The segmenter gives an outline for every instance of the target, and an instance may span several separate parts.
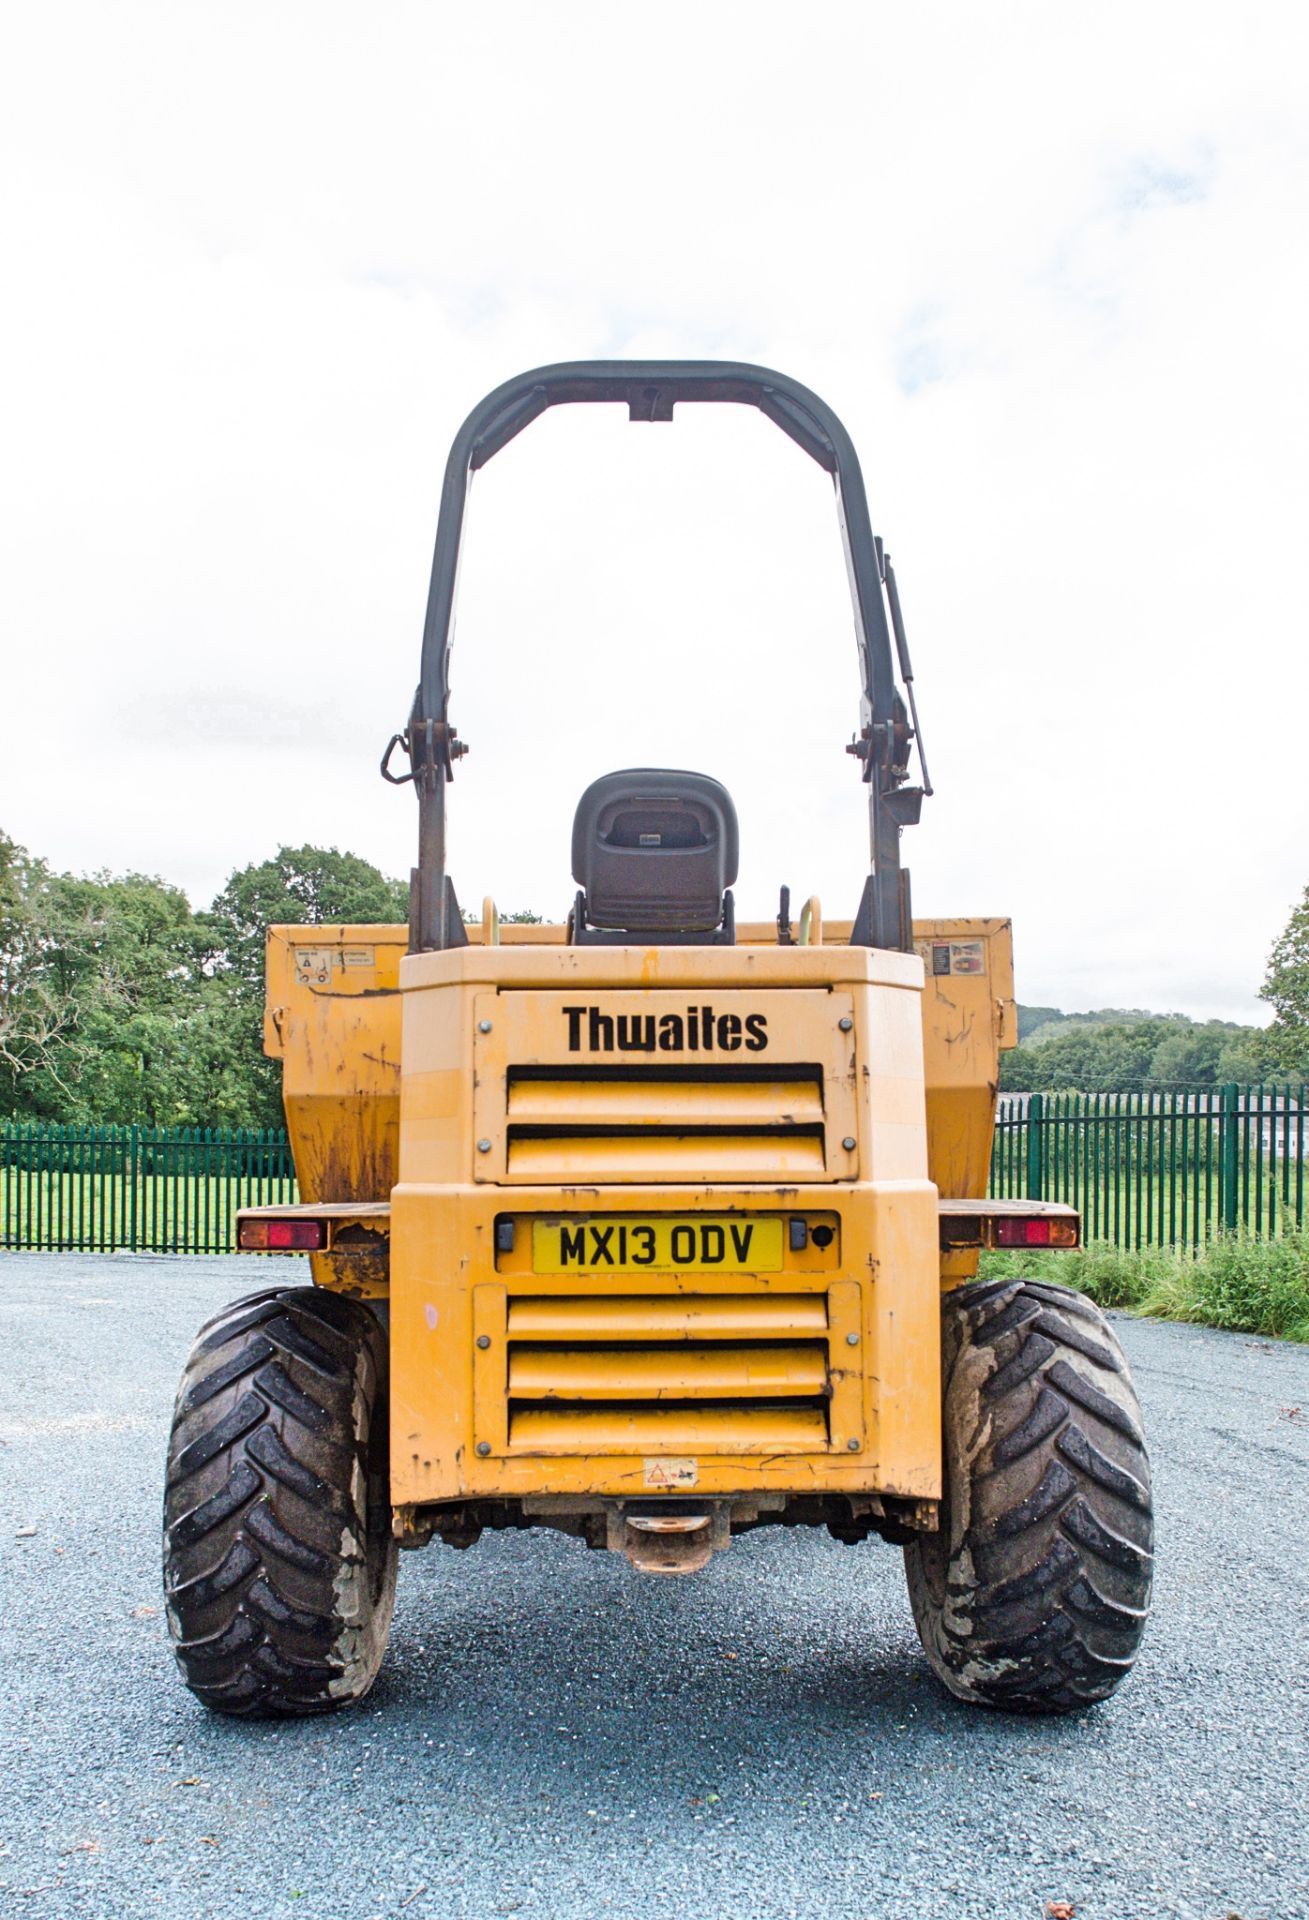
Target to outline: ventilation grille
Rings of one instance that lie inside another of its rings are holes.
[[[824,1450],[829,1444],[829,1313],[825,1293],[519,1296],[508,1302],[508,1441],[511,1448],[536,1451],[714,1453]]]
[[[822,1072],[815,1065],[773,1069],[768,1075],[687,1070],[612,1072],[583,1069],[510,1069],[508,1077],[507,1176],[546,1184],[574,1179],[583,1171],[589,1180],[673,1182],[704,1181],[822,1180],[828,1178]]]

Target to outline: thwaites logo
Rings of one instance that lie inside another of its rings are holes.
[[[764,1051],[768,1047],[767,1016],[757,1013],[742,1015],[716,1013],[712,1005],[688,1006],[684,1013],[644,1014],[608,1014],[594,1006],[564,1006],[569,1052],[635,1052],[656,1053]]]

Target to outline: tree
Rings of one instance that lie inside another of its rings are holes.
[[[183,892],[150,875],[59,875],[0,832],[0,1113],[26,1119],[89,1124],[280,1126],[283,1120],[279,1067],[262,1053],[265,931],[270,924],[403,923],[407,917],[407,888],[355,854],[309,846],[279,849],[273,859],[235,870],[209,912],[193,913]],[[509,921],[535,921],[534,913],[506,915]]]
[[[402,924],[408,917],[408,883],[390,879],[359,855],[305,845],[297,848],[280,847],[272,859],[234,871],[208,913],[197,917],[207,932],[213,976],[226,1001],[225,1035],[242,1065],[241,1083],[249,1125],[280,1126],[283,1122],[280,1067],[262,1055],[262,1024],[266,931],[274,924]]]
[[[212,971],[209,936],[180,890],[144,875],[64,882],[66,896],[76,913],[77,953],[89,972],[79,988],[79,1032],[85,1047],[76,1082],[78,1119],[161,1126],[258,1124],[256,1082],[244,1060],[244,1039],[229,989]]]
[[[76,1024],[76,1004],[53,959],[55,913],[51,877],[44,862],[32,858],[25,849],[0,830],[0,1095],[12,1111],[20,1082],[33,1072],[53,1072],[62,1052],[68,1049]]]
[[[1260,995],[1274,1010],[1274,1020],[1263,1036],[1261,1049],[1267,1072],[1295,1076],[1309,1074],[1309,886],[1292,912],[1286,926],[1273,947]]]
[[[1054,1029],[1051,1037],[1019,1049],[1006,1057],[1002,1083],[1006,1089],[1024,1087],[1075,1089],[1088,1092],[1109,1089],[1136,1089],[1148,1084],[1154,1051],[1166,1036],[1170,1023],[1160,1016],[1133,1021],[1072,1025]]]
[[[1019,1043],[1023,1045],[1048,1023],[1063,1023],[1067,1017],[1057,1008],[1041,1006],[1030,1006],[1019,1003],[1016,1008]]]
[[[1185,1016],[1131,1014],[1108,1019],[1100,1015],[1046,1019],[1019,1048],[1002,1057],[1003,1090],[1137,1091],[1174,1086],[1212,1087],[1229,1081],[1248,1082],[1260,1077],[1257,1030],[1219,1021],[1196,1023]]]
[[[81,1123],[199,1124],[245,1117],[225,997],[207,969],[207,940],[181,891],[147,875],[81,877],[55,874],[5,837],[0,840],[0,1109],[25,1118]]]
[[[1150,1083],[1155,1086],[1217,1086],[1233,1082],[1247,1083],[1260,1077],[1256,1053],[1257,1031],[1218,1020],[1201,1023],[1179,1022],[1157,1047],[1150,1066]]]
[[[296,848],[280,847],[272,859],[234,871],[208,914],[201,916],[213,939],[216,970],[235,974],[263,998],[264,946],[267,928],[274,924],[372,924],[408,921],[408,882],[389,879],[377,868],[356,854],[306,845]]]

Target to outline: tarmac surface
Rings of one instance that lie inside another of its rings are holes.
[[[664,1582],[549,1533],[490,1537],[464,1555],[438,1547],[403,1557],[395,1628],[384,1672],[362,1708],[326,1722],[245,1724],[209,1717],[180,1685],[167,1644],[158,1574],[162,1460],[176,1377],[195,1330],[210,1311],[269,1280],[267,1266],[239,1259],[0,1254],[0,1915],[204,1920],[486,1920],[500,1915],[675,1920],[1039,1920],[1066,1902],[1080,1920],[1304,1920],[1309,1914],[1309,1349],[1193,1328],[1119,1320],[1150,1426],[1160,1513],[1155,1613],[1138,1668],[1110,1703],[1065,1720],[1024,1719],[967,1708],[939,1691],[916,1644],[897,1550],[772,1529],[742,1539],[696,1578]]]

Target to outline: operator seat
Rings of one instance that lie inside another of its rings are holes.
[[[735,806],[723,785],[705,774],[679,770],[638,768],[612,772],[591,783],[579,801],[572,836],[572,873],[580,888],[569,918],[568,939],[575,944],[734,945],[734,904],[730,887],[738,872],[739,838]]]

